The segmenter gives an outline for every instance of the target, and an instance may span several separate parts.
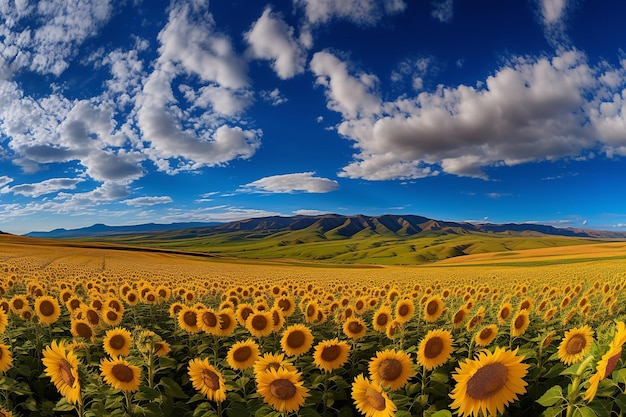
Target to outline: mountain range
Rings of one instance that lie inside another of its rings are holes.
[[[328,235],[338,238],[350,238],[356,235],[372,235],[406,237],[437,234],[457,234],[480,233],[528,236],[538,236],[542,235],[587,238],[614,239],[626,239],[626,232],[607,231],[579,228],[558,228],[548,225],[529,223],[510,223],[502,224],[442,221],[415,215],[384,215],[378,216],[325,214],[313,216],[300,215],[288,217],[276,216],[253,218],[225,223],[190,222],[184,223],[158,224],[153,223],[123,226],[110,226],[99,224],[77,229],[57,229],[47,232],[31,232],[25,235],[31,237],[54,238],[85,238],[108,237],[142,234],[148,234],[154,237],[172,237],[183,235],[187,238],[234,232],[249,232],[255,236],[304,230],[313,230],[320,236]]]

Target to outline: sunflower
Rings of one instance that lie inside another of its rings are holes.
[[[415,310],[415,306],[412,300],[408,299],[404,299],[397,302],[395,309],[395,319],[401,323],[405,323],[409,321],[413,315]]]
[[[265,353],[257,359],[257,360],[254,364],[254,374],[256,375],[260,373],[268,371],[270,369],[274,369],[276,370],[282,368],[286,369],[290,371],[296,371],[296,368],[289,362],[284,359],[284,353]]]
[[[13,364],[13,360],[9,346],[5,345],[4,343],[0,343],[0,372],[5,372],[11,368]]]
[[[315,301],[310,301],[309,303],[308,301],[306,308],[304,309],[305,321],[308,323],[312,323],[316,321],[318,315],[319,309],[318,303]]]
[[[199,328],[203,331],[207,333],[217,335],[219,328],[220,323],[219,318],[217,314],[212,308],[207,308],[199,312],[198,323]]]
[[[276,300],[275,305],[279,307],[281,309],[284,316],[287,317],[291,316],[295,311],[296,305],[292,297],[286,296],[282,296]]]
[[[203,360],[196,358],[189,361],[188,368],[189,377],[193,387],[202,394],[206,395],[209,400],[217,402],[223,402],[226,398],[226,387],[224,378],[221,373],[212,366],[207,359]]]
[[[419,364],[429,371],[444,364],[450,357],[453,350],[453,339],[449,330],[433,329],[427,333],[420,343],[418,347],[417,359]]]
[[[257,391],[262,397],[264,402],[268,404],[280,413],[297,411],[304,403],[305,399],[308,395],[308,389],[304,387],[300,373],[295,371],[290,371],[283,368],[277,369],[269,369],[265,372],[260,373],[256,375]]]
[[[90,325],[89,322],[83,319],[72,319],[71,322],[71,334],[75,337],[80,337],[86,339],[90,339],[92,342],[95,337],[95,333],[93,329]]]
[[[504,302],[500,307],[497,316],[498,323],[501,324],[505,323],[511,315],[513,310],[512,304],[508,302]]]
[[[247,319],[251,314],[255,312],[254,306],[248,303],[240,303],[237,307],[236,314],[237,320],[241,326],[245,326],[245,323]]]
[[[4,309],[0,308],[0,333],[4,333],[5,330],[7,325],[8,325],[8,316],[7,312],[4,311]]]
[[[271,313],[266,311],[256,311],[251,313],[246,320],[245,325],[246,329],[255,337],[263,337],[269,335],[273,330],[273,321]]]
[[[438,295],[435,295],[427,300],[424,306],[424,319],[428,322],[434,322],[442,315],[444,308],[444,303]]]
[[[626,327],[623,322],[617,322],[617,330],[610,344],[607,352],[601,357],[596,366],[596,372],[589,380],[589,385],[585,394],[584,399],[589,402],[595,397],[600,381],[610,376],[615,369],[622,355],[622,348],[626,340]]]
[[[235,314],[233,310],[229,308],[225,308],[218,311],[219,325],[219,329],[217,332],[219,336],[229,336],[234,330],[237,325]]]
[[[101,318],[100,314],[98,310],[92,307],[87,306],[83,306],[82,310],[81,308],[82,313],[82,317],[84,317],[92,327],[97,327],[101,322]]]
[[[283,351],[289,356],[298,356],[308,351],[311,347],[313,343],[313,336],[311,330],[306,326],[299,324],[295,324],[290,326],[284,331],[280,342]]]
[[[533,301],[531,298],[527,297],[520,302],[520,303],[518,307],[518,310],[526,310],[531,311],[533,306]]]
[[[392,319],[391,312],[391,308],[386,305],[382,305],[374,314],[372,320],[372,324],[374,329],[379,332],[384,333],[386,330],[388,324]]]
[[[130,354],[130,350],[132,343],[131,333],[127,330],[118,326],[117,328],[111,329],[107,331],[103,340],[104,351],[111,357],[120,356],[126,356]]]
[[[342,366],[347,361],[350,349],[350,347],[345,341],[339,341],[336,337],[335,339],[322,341],[315,346],[313,356],[315,365],[321,370],[329,372]]]
[[[28,299],[23,295],[14,295],[9,302],[10,308],[12,312],[18,315],[23,311],[29,309]]]
[[[385,332],[386,336],[390,339],[393,339],[395,336],[397,334],[402,330],[404,326],[400,323],[395,320],[391,320],[393,321],[389,322],[386,328]]]
[[[346,320],[343,326],[343,331],[346,336],[350,338],[355,340],[360,338],[364,336],[367,330],[366,325],[362,319],[355,317]]]
[[[168,311],[169,311],[169,317],[175,319],[177,319],[179,313],[184,307],[184,305],[178,302],[173,302],[175,303],[170,304]]]
[[[450,396],[453,400],[450,407],[454,409],[458,409],[457,413],[462,417],[468,416],[491,415],[501,414],[508,404],[518,399],[518,395],[525,394],[527,383],[523,379],[527,373],[529,365],[522,363],[524,356],[517,356],[518,349],[510,351],[497,347],[493,353],[487,350],[482,351],[473,359],[467,359],[458,365],[452,377],[457,383]]]
[[[351,394],[356,407],[361,413],[367,417],[393,417],[397,408],[393,401],[389,399],[387,394],[378,383],[371,381],[360,374],[353,380]]]
[[[60,394],[64,396],[70,404],[82,404],[81,389],[80,381],[78,371],[79,360],[73,351],[68,351],[63,342],[59,343],[53,340],[50,345],[43,350],[43,355],[42,362],[45,367],[45,373],[51,380]]]
[[[587,325],[579,328],[575,328],[565,332],[563,339],[559,345],[557,353],[559,358],[565,365],[569,366],[582,360],[585,355],[589,352],[593,341],[593,330]]]
[[[525,333],[528,328],[530,323],[529,318],[529,314],[528,310],[519,310],[515,315],[511,323],[511,335],[515,337],[521,336]]]
[[[468,314],[470,310],[464,305],[457,310],[452,319],[452,323],[454,328],[460,328],[467,317]]]
[[[103,321],[110,326],[118,326],[121,322],[123,317],[123,313],[111,308],[107,307],[103,309],[101,316]]]
[[[413,362],[409,354],[403,351],[397,351],[394,349],[388,349],[384,351],[377,351],[376,356],[371,358],[368,366],[369,374],[373,381],[383,386],[389,387],[392,391],[401,388],[406,384],[413,373]]]
[[[41,296],[36,299],[35,304],[35,311],[39,319],[39,322],[45,324],[52,324],[56,322],[60,316],[61,312],[59,304],[57,300],[49,296]]]
[[[466,331],[469,332],[473,332],[476,328],[477,326],[481,324],[484,319],[485,315],[485,311],[484,307],[480,306],[477,311],[467,323],[466,326]]]
[[[199,333],[200,329],[198,325],[198,312],[193,308],[185,306],[179,311],[177,318],[178,323],[181,328],[186,332],[192,334]]]
[[[139,367],[132,365],[124,359],[120,357],[116,357],[114,358],[101,360],[100,367],[101,374],[105,382],[115,388],[127,392],[135,391],[139,388],[141,377],[141,371]]]
[[[492,324],[484,327],[476,333],[474,340],[475,344],[482,347],[485,347],[492,343],[495,338],[496,338],[498,330],[498,325]]]
[[[232,369],[243,370],[252,367],[258,358],[259,356],[259,347],[256,342],[250,339],[246,339],[248,340],[236,342],[229,350],[226,358],[229,365]]]

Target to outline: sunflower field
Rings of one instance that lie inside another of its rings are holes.
[[[125,253],[95,249],[38,248],[28,251],[4,247],[0,261],[0,416],[259,416],[359,416],[376,417],[399,416],[622,416],[626,411],[626,368],[623,351],[626,340],[626,266],[622,259],[519,266],[377,267],[359,268],[221,262],[167,254]]]

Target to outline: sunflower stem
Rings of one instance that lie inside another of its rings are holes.
[[[588,365],[593,361],[594,357],[593,355],[590,355],[581,363],[576,373],[573,378],[572,383],[572,387],[569,395],[567,399],[568,400],[568,404],[566,412],[566,417],[572,417],[575,407],[575,401],[580,391],[580,385],[581,377]]]
[[[426,380],[427,372],[426,367],[422,366],[422,370],[421,387],[421,393],[424,394],[426,386]]]
[[[125,398],[126,402],[126,408],[127,414],[131,415],[131,395],[130,391],[124,391]]]

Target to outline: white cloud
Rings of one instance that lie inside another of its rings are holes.
[[[1,24],[0,29],[3,40],[0,44],[0,62],[5,71],[14,72],[23,68],[39,73],[59,76],[69,66],[69,61],[77,52],[77,47],[90,37],[94,36],[105,23],[109,21],[113,10],[109,0],[51,0],[53,1],[38,2],[36,6],[27,3],[3,1],[0,7]]]
[[[299,210],[295,210],[293,213],[296,215],[311,216],[322,215],[327,213],[328,212],[312,209],[301,209]]]
[[[14,179],[10,177],[6,176],[0,176],[0,187],[2,187],[14,181]]]
[[[61,190],[72,190],[76,188],[76,185],[84,181],[84,179],[78,178],[51,178],[38,183],[20,184],[3,188],[0,192],[9,192],[33,198],[43,195],[56,193]]]
[[[275,13],[268,7],[265,10],[262,15],[252,26],[250,30],[244,36],[250,46],[250,52],[253,57],[272,61],[272,66],[277,75],[282,79],[287,79],[304,72],[306,60],[306,49],[294,36],[294,29],[288,25],[279,14]]]
[[[144,151],[160,170],[170,173],[223,164],[238,158],[246,159],[252,156],[260,145],[261,132],[257,130],[245,130],[238,126],[230,126],[228,116],[234,116],[244,111],[252,102],[245,61],[234,53],[230,40],[225,35],[218,33],[206,1],[197,1],[192,3],[174,3],[170,10],[168,23],[158,36],[161,44],[154,71],[145,80],[142,91],[137,100],[137,123],[144,141],[149,142],[151,148]],[[184,85],[180,88],[186,99],[192,102],[192,107],[181,108],[172,89],[172,82],[185,75],[198,77],[204,84],[196,89]]]
[[[395,14],[405,10],[407,4],[402,0],[294,0],[294,4],[299,5],[305,9],[305,13],[309,22],[313,24],[323,24],[335,19],[339,19],[348,20],[358,24],[370,25],[375,23],[381,19],[385,14]]]
[[[327,52],[316,53],[311,62],[311,69],[326,92],[328,108],[342,114],[343,120],[337,129],[340,134],[352,141],[358,151],[353,162],[344,168],[338,175],[353,178],[379,179],[407,179],[436,174],[440,169],[451,174],[485,178],[482,167],[496,165],[513,165],[533,161],[576,157],[600,144],[607,154],[626,154],[626,72],[623,68],[590,67],[584,54],[573,50],[561,51],[554,57],[515,58],[484,81],[478,81],[475,87],[461,85],[448,87],[441,85],[431,92],[424,91],[413,97],[402,96],[394,101],[383,102],[379,93],[372,86],[376,83],[364,82],[364,75],[350,75],[347,64]]]
[[[259,92],[262,99],[269,103],[273,106],[275,106],[286,103],[289,100],[284,96],[283,96],[278,88],[270,91],[263,90]]]
[[[541,0],[541,12],[544,22],[546,26],[560,22],[563,16],[564,11],[566,6],[566,0]]]
[[[248,191],[254,191],[274,193],[291,193],[296,192],[319,193],[328,193],[336,190],[340,187],[336,181],[320,177],[315,177],[313,172],[304,172],[291,174],[277,175],[263,178],[243,186],[243,190]]]
[[[453,4],[454,0],[433,0],[433,9],[430,15],[442,23],[450,23],[453,17]]]
[[[122,202],[128,205],[137,207],[144,206],[150,206],[160,204],[165,204],[170,203],[173,201],[171,197],[167,196],[148,196],[144,197],[139,197],[125,200]]]

